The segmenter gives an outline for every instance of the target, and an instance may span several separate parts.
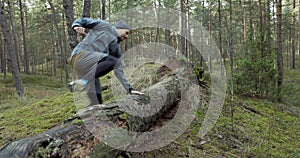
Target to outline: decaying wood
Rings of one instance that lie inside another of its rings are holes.
[[[0,149],[0,158],[17,158],[46,157],[59,157],[64,158],[85,157],[89,154],[94,155],[94,157],[115,157],[123,151],[121,151],[110,147],[104,144],[101,140],[101,131],[108,127],[121,127],[133,131],[147,131],[166,111],[179,102],[180,94],[180,85],[178,80],[175,75],[167,77],[162,81],[145,90],[146,95],[142,96],[134,95],[128,95],[124,98],[112,102],[106,105],[97,105],[85,108],[78,111],[79,118],[67,121],[66,121],[61,125],[51,129],[34,137],[23,139],[9,143]],[[150,110],[157,110],[158,112],[153,115],[150,115],[146,117],[141,117],[127,114],[127,111],[137,105],[142,108],[137,110],[143,110],[144,106],[149,108],[149,105],[151,105]],[[156,107],[156,105],[149,104],[154,99],[162,99],[164,102],[162,107]]]

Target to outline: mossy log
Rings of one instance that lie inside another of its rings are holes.
[[[117,157],[122,151],[110,147],[104,144],[101,138],[97,133],[99,133],[109,126],[114,127],[116,126],[122,128],[132,131],[148,131],[153,125],[166,111],[174,106],[179,102],[180,94],[180,84],[175,75],[164,78],[165,79],[145,90],[145,96],[132,95],[128,95],[122,99],[111,102],[106,105],[97,105],[79,110],[77,118],[68,120],[63,123],[59,126],[53,128],[36,136],[15,141],[8,143],[0,149],[0,158],[27,158],[38,157],[65,158],[86,157],[90,155],[89,157]],[[142,110],[145,115],[152,112],[156,112],[155,114],[144,117],[135,116],[128,113],[128,110],[133,107],[142,107],[134,110]],[[151,100],[163,101],[163,105],[148,104],[152,101]],[[150,111],[144,110],[150,107]]]

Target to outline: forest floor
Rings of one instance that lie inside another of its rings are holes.
[[[147,152],[139,153],[128,153],[134,158],[150,158],[155,157],[159,158],[184,157],[283,157],[300,157],[300,83],[300,71],[296,70],[292,70],[285,73],[285,81],[283,98],[284,103],[275,103],[262,98],[252,97],[234,97],[232,101],[228,97],[225,101],[222,112],[216,124],[204,138],[199,138],[198,133],[205,115],[205,107],[197,109],[196,116],[189,128],[173,142],[162,148]],[[25,98],[19,99],[16,95],[13,86],[13,78],[8,74],[6,81],[1,74],[0,77],[0,147],[8,142],[35,135],[59,124],[76,113],[76,108],[73,100],[73,96],[63,84],[59,81],[42,76],[22,76],[23,82],[25,86]],[[168,121],[168,118],[163,121]]]

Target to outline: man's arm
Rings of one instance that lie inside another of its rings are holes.
[[[74,30],[74,27],[81,27],[89,29],[91,29],[98,24],[101,23],[101,20],[88,18],[80,18],[76,20],[72,23],[72,27]]]
[[[130,92],[132,89],[131,85],[128,82],[124,74],[123,69],[122,63],[120,59],[116,64],[114,70],[115,75],[121,83],[126,90],[130,93]],[[109,49],[109,54],[117,58],[121,59],[121,50],[117,42],[117,40],[116,40],[111,43],[110,42]]]
[[[114,71],[115,75],[121,83],[123,86],[127,91],[127,93],[131,94],[144,95],[144,93],[137,91],[133,90],[133,89],[127,80],[124,74],[123,69],[122,61],[120,59],[115,66]],[[112,55],[116,57],[121,59],[121,51],[118,44],[117,45],[117,41],[115,41],[115,44],[110,46],[109,52],[110,50],[110,55]]]
[[[98,24],[102,22],[101,20],[88,18],[80,18],[76,20],[72,23],[72,28],[80,35],[85,35],[83,36],[87,35],[86,30],[87,29],[91,29]]]
[[[121,83],[128,93],[132,93],[131,92],[133,89],[127,80],[124,74],[123,69],[122,63],[120,59],[115,66],[114,71],[115,76],[116,76]]]
[[[121,61],[118,61],[115,67],[114,72],[116,76],[122,84],[125,89],[126,89],[128,94],[144,95],[144,93],[134,90],[133,89],[126,79],[124,73],[123,74],[123,69]]]
[[[129,93],[131,92],[132,88],[128,81],[127,80],[124,74],[123,70],[123,66],[121,60],[119,60],[116,64],[114,68],[114,72],[115,76],[116,76],[123,86],[127,91]],[[117,42],[117,40],[116,40],[111,43],[110,42],[109,49],[109,54],[119,59],[121,59],[121,50]]]

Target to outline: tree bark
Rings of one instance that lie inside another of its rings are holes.
[[[75,48],[75,47],[78,43],[77,36],[76,32],[71,28],[71,26],[74,20],[74,15],[73,4],[73,0],[63,0],[63,5],[65,13],[66,19],[67,28],[70,40],[70,46],[72,49]]]
[[[106,19],[106,6],[105,3],[106,5],[106,0],[101,0],[101,19],[104,20]]]
[[[62,44],[62,38],[60,32],[59,26],[58,25],[58,21],[56,17],[56,11],[52,2],[52,0],[48,0],[48,2],[50,6],[53,13],[53,17],[54,25],[57,36],[57,41],[59,50],[61,55],[60,59],[63,70],[64,68],[65,74],[65,81],[67,85],[68,79],[68,73],[66,63],[65,54],[63,50],[64,50]],[[61,75],[61,79],[63,82],[63,75]]]
[[[4,38],[5,41],[7,45],[8,55],[9,58],[8,59],[9,66],[11,70],[16,88],[16,91],[19,97],[23,97],[24,95],[24,91],[23,84],[21,79],[20,74],[17,63],[17,59],[13,45],[11,34],[8,26],[8,22],[1,3],[0,4],[0,11],[1,15],[0,18],[2,31]]]
[[[291,65],[291,69],[295,69],[296,68],[295,66],[295,62],[296,46],[295,42],[296,36],[296,28],[295,30],[296,24],[296,14],[294,12],[292,13],[293,15],[293,19],[292,17],[293,23],[292,21],[294,27],[292,27],[291,32],[292,32],[291,35],[292,42],[291,44],[292,50],[291,54],[292,52]],[[293,0],[292,5],[293,11],[296,8],[296,0]]]
[[[180,81],[174,76],[172,76],[167,78],[146,90],[146,94],[157,94],[156,99],[160,99],[165,100],[160,111],[153,115],[146,117],[140,117],[127,114],[126,110],[130,109],[133,105],[143,108],[149,105],[150,98],[147,96],[129,95],[122,99],[114,101],[106,105],[97,105],[84,109],[79,110],[80,117],[82,121],[81,123],[76,123],[71,119],[66,121],[61,125],[34,137],[22,139],[8,144],[0,149],[0,157],[3,158],[19,157],[26,158],[36,156],[43,156],[41,151],[45,151],[49,155],[53,157],[85,157],[91,153],[91,148],[94,148],[93,153],[95,155],[107,155],[111,157],[115,157],[122,152],[121,151],[108,147],[98,138],[102,138],[96,135],[108,128],[116,128],[115,126],[134,131],[140,132],[149,130],[162,115],[172,108],[178,105],[178,101],[180,97]],[[151,105],[151,110],[159,108]],[[110,120],[114,125],[109,124]],[[126,117],[120,117],[126,115]]]
[[[108,18],[110,21],[111,8],[111,2],[112,1],[108,0]]]
[[[277,40],[276,44],[277,58],[277,66],[278,70],[277,83],[277,89],[278,87],[277,95],[278,99],[277,97],[278,102],[281,102],[281,92],[283,80],[283,61],[282,46],[281,42],[282,42],[281,36],[282,30],[282,0],[278,0],[276,4],[276,8],[277,26]]]
[[[91,1],[89,0],[84,0],[84,4],[82,17],[90,17],[91,3]]]
[[[212,10],[214,2],[215,1],[210,1],[209,4],[209,34],[212,35],[213,24],[212,19],[213,21],[212,17],[213,19],[212,15],[213,17],[212,13],[213,14]],[[207,63],[208,61],[209,70],[212,74],[213,73],[212,70],[212,62],[210,54],[208,54],[208,59]],[[209,42],[208,43],[209,47],[212,47],[211,46],[212,40],[213,39],[209,38]],[[208,48],[210,49],[212,48]]]
[[[243,28],[242,32],[243,32],[242,44],[244,47],[247,39],[247,18],[246,13],[248,13],[244,11],[243,14]],[[245,2],[240,1],[240,5],[244,6],[243,7],[243,10],[247,9],[245,8],[244,5]]]
[[[271,3],[270,0],[268,0],[264,3],[266,3],[265,6],[266,6],[265,9],[266,16],[265,17],[266,24],[268,24],[268,27],[266,27],[266,33],[267,31],[266,40],[266,51],[268,54],[266,55],[270,56],[272,52],[272,40],[273,42],[272,32],[271,27],[272,29],[271,22],[271,5],[270,7]]]
[[[219,42],[219,46],[220,54],[222,58],[220,59],[221,61],[219,62],[223,62],[224,65],[220,65],[223,66],[227,67],[226,66],[226,56],[224,50],[223,52],[222,37],[222,18],[221,7],[222,3],[221,5],[221,0],[218,0],[218,23],[219,27],[218,25],[219,29],[218,27],[219,31],[218,29]],[[223,74],[226,73],[222,71],[221,73]],[[221,70],[223,70],[223,67],[221,67]]]
[[[52,58],[53,63],[52,67],[53,71],[53,78],[56,79],[57,79],[57,70],[56,72],[57,65],[56,54],[55,39],[55,32],[52,32],[51,35],[51,39],[53,47],[52,48],[52,56],[53,60]],[[52,24],[52,28],[54,31],[54,27]]]
[[[0,56],[1,60],[1,73],[3,73],[3,79],[6,80],[7,75],[6,70],[7,66],[6,61],[6,54],[5,47],[5,43],[1,42],[5,40],[2,39],[2,36],[0,36],[0,48],[1,52],[0,50],[1,58]]]
[[[180,8],[180,17],[179,15],[180,21],[179,19],[180,23],[179,27],[180,33],[179,39],[180,41],[180,52],[182,55],[186,55],[185,47],[186,45],[185,41],[186,31],[186,16],[185,5],[184,0],[179,0]]]
[[[161,24],[160,23],[160,15],[159,17],[160,13],[161,1],[159,0],[158,3],[159,3],[157,7],[156,1],[153,2],[155,7],[155,11],[156,15],[155,16],[157,21],[157,25]],[[160,28],[156,28],[156,31],[155,42],[159,42],[160,30]]]
[[[234,54],[233,50],[235,50],[231,47],[233,47],[233,38],[232,40],[233,30],[232,21],[233,17],[232,12],[232,0],[229,0],[229,29],[228,46],[230,48],[228,48],[230,55],[230,71],[231,79],[233,80],[233,76],[234,72],[233,74],[234,58]],[[231,86],[230,84],[231,88],[230,87],[231,91],[231,98],[233,99],[234,92],[233,88],[234,88],[233,82],[232,80],[231,82]]]
[[[24,68],[25,74],[29,74],[29,61],[27,51],[26,37],[25,24],[24,20],[23,7],[22,0],[19,0],[20,13],[21,19],[22,31],[23,43],[24,59],[24,66],[25,64]]]
[[[191,59],[192,54],[191,47],[192,49],[191,40],[191,32],[190,17],[190,7],[189,0],[186,0],[186,6],[187,4],[186,11],[186,37],[185,41],[186,45],[186,57],[189,62]]]
[[[253,41],[255,38],[253,22],[253,7],[252,0],[249,0],[249,20],[250,32],[249,36],[250,36],[249,40]],[[248,53],[250,53],[251,50],[250,49]],[[246,25],[245,27],[247,27]]]
[[[17,35],[15,29],[14,17],[12,7],[10,1],[6,2],[8,3],[9,10],[10,20],[12,30],[14,45],[16,55],[17,59],[17,63],[19,71],[20,71],[20,67],[19,56],[18,44]]]
[[[233,101],[234,97],[234,78],[233,80],[234,74],[234,57],[233,40],[233,28],[232,24],[233,18],[232,1],[233,0],[229,0],[229,29],[228,46],[228,50],[230,54],[230,78],[231,76],[230,89],[231,101]],[[234,130],[234,104],[231,104],[230,106],[231,120],[232,124],[231,128],[233,132]]]
[[[262,5],[265,3],[262,3],[262,0],[259,0],[258,3],[260,12],[258,13],[260,13],[259,17],[260,25],[259,23],[260,27],[259,25],[260,36],[259,34],[260,38],[259,47],[262,59],[264,56],[265,58],[265,50],[264,48],[265,44],[264,46],[265,34],[265,25],[267,25],[264,20],[265,20],[264,16],[265,16],[264,10],[265,6]]]
[[[165,35],[164,33],[165,39],[165,44],[168,45],[172,45],[171,31],[169,29],[165,29]],[[163,20],[165,20],[166,28],[169,28],[169,24],[170,26],[169,21],[167,17],[166,19]],[[167,7],[168,15],[169,13],[169,8]],[[166,5],[165,3],[164,5]]]

